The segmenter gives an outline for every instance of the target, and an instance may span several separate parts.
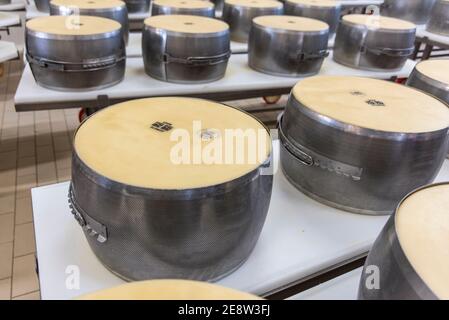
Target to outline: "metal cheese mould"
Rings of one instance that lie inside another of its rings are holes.
[[[357,101],[356,110],[361,110],[366,102],[366,108],[381,110],[390,106],[390,102],[385,103],[382,95],[366,93],[368,86],[377,87],[376,81],[380,81],[392,86],[387,89],[381,86],[382,90],[394,92],[400,85],[384,81],[365,78],[339,77],[326,77],[318,76],[305,79],[297,84],[290,95],[285,112],[278,123],[281,146],[280,157],[281,167],[289,181],[303,193],[320,202],[350,212],[374,215],[391,214],[400,200],[413,189],[432,182],[438,173],[446,156],[449,145],[449,123],[442,129],[408,133],[373,129],[339,120],[321,113],[304,104],[294,92],[302,84],[313,81],[322,87],[319,91],[329,104],[329,98]],[[411,101],[414,95],[422,95],[430,106],[435,101],[439,111],[449,118],[449,109],[446,110],[441,102],[422,92],[402,86],[408,93],[408,97]],[[336,81],[351,81],[346,93],[332,91]],[[357,83],[366,83],[362,90],[358,88]],[[335,100],[335,104],[341,105],[343,100]]]
[[[369,253],[364,265],[358,291],[358,299],[363,300],[437,300],[439,298],[413,267],[409,258],[404,250],[397,232],[397,216],[402,204],[409,198],[423,191],[448,185],[448,182],[424,186],[412,192],[404,198],[398,206],[395,212],[389,219],[374,243]],[[439,252],[429,252],[428,255],[437,254]],[[432,219],[427,219],[425,223],[427,223]],[[429,199],[430,203],[434,199]],[[376,277],[374,283],[373,276]],[[428,212],[429,215],[434,212]]]
[[[91,249],[103,264],[111,271],[125,280],[139,280],[163,278],[172,279],[176,278],[209,281],[215,281],[234,271],[246,261],[255,246],[261,232],[268,211],[271,195],[273,176],[261,173],[271,160],[271,156],[267,157],[267,162],[257,166],[249,172],[227,182],[191,188],[181,188],[177,189],[144,187],[117,181],[105,175],[100,174],[80,158],[78,150],[74,148],[72,160],[72,178],[69,196],[72,213],[83,229]],[[148,130],[157,130],[161,136],[169,134],[175,119],[166,119],[169,123],[159,123],[156,128],[154,123]],[[82,123],[75,134],[75,141],[84,125],[90,121],[96,121],[98,115],[115,108],[120,108],[127,102],[99,111]],[[145,108],[151,108],[165,98],[142,99]],[[189,101],[199,99],[176,98],[186,113],[190,112]],[[208,114],[215,109],[212,105]],[[129,111],[123,108],[125,116]],[[220,112],[215,116],[220,119]],[[180,111],[179,116],[184,117]]]
[[[49,13],[50,11],[50,0],[34,0],[35,5],[38,11]]]
[[[449,0],[437,0],[432,9],[430,14],[430,18],[427,24],[426,28],[429,32],[445,36],[449,36]]]
[[[203,16],[213,18],[215,17],[215,7],[213,3],[208,1],[202,0],[157,0],[152,2],[152,10],[151,12],[152,16],[161,15],[192,15]]]
[[[286,76],[295,77],[311,75],[318,73],[325,58],[328,54],[327,48],[329,33],[329,28],[326,23],[316,20],[307,18],[288,16],[263,16],[254,18],[249,36],[248,47],[248,63],[251,68],[264,73],[280,76]]]
[[[222,78],[225,74],[229,58],[231,54],[229,28],[224,22],[214,19],[205,17],[185,15],[159,15],[146,19],[143,32],[142,45],[144,68],[148,75],[159,80],[177,83],[202,83],[211,82]],[[175,21],[175,27],[171,24]]]
[[[339,25],[336,35],[333,54],[333,59],[337,62],[343,65],[360,69],[376,71],[387,70],[398,70],[402,68],[414,50],[414,46],[416,26],[409,22],[393,18],[363,15],[354,15],[345,15]]]
[[[247,43],[252,23],[252,19],[259,16],[270,15],[283,15],[283,5],[281,2],[272,0],[254,0],[250,1],[240,0],[225,0],[223,10],[222,18],[230,27],[231,40],[238,42]]]
[[[410,21],[416,24],[425,24],[429,20],[430,12],[436,0],[385,0],[381,6],[380,12],[382,16],[394,17]]]
[[[448,75],[449,65],[449,59],[433,59],[423,61],[417,64],[407,80],[406,85],[422,90],[440,99],[449,105],[449,79]]]
[[[306,17],[320,20],[326,22],[329,26],[329,35],[331,36],[335,34],[340,19],[341,11],[341,4],[335,1],[331,0],[287,0],[284,4],[284,8],[285,14]]]
[[[101,0],[53,0],[50,4],[50,15],[60,15],[67,16],[76,14],[90,16],[97,16],[107,18],[118,21],[122,26],[122,30],[126,44],[127,42],[128,44],[129,32],[128,9],[123,1],[116,0],[105,2]]]
[[[124,76],[126,60],[125,44],[121,26],[118,22],[106,18],[86,16],[71,16],[75,18],[67,21],[68,17],[60,16],[50,16],[29,20],[26,25],[26,56],[35,80],[41,86],[56,90],[67,90],[78,91],[98,89],[114,85],[122,80]],[[81,28],[96,28],[99,21],[103,26],[107,25],[106,32],[94,32],[79,33],[52,32],[56,29],[64,31],[69,22]],[[55,24],[55,28],[46,29],[46,24]],[[33,27],[38,24],[38,28]]]
[[[129,13],[149,13],[150,8],[151,0],[124,0],[125,2]]]

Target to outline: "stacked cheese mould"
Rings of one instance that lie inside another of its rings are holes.
[[[290,76],[294,77],[312,75],[318,73],[325,57],[328,55],[327,47],[328,43],[329,28],[327,24],[318,20],[300,17],[288,16],[260,16],[253,19],[249,40],[248,48],[249,52],[248,57],[248,63],[250,67],[258,71],[279,76]]]
[[[33,75],[37,83],[45,87],[57,90],[89,90],[107,87],[120,82],[124,76],[126,60],[125,43],[122,25],[118,22],[107,18],[87,16],[50,16],[33,19],[26,23],[26,55]]]
[[[398,206],[394,214],[390,218],[375,242],[368,256],[363,269],[358,292],[359,299],[391,300],[406,299],[449,299],[449,253],[447,246],[449,239],[449,184],[448,182],[423,187],[409,194]]]
[[[385,16],[398,18],[410,21],[416,24],[425,24],[429,19],[432,8],[436,0],[385,0],[381,6],[381,15]]]
[[[150,5],[150,1],[152,0],[124,0],[125,3],[129,13],[148,13],[149,11]],[[51,12],[51,1],[53,0],[34,0],[36,7],[39,11],[48,13]],[[77,6],[76,0],[74,4],[72,1],[72,5]]]
[[[344,16],[341,21],[337,31],[334,47],[333,57],[336,62],[348,66],[368,70],[378,71],[383,70],[397,70],[402,68],[407,60],[414,50],[414,46],[416,27],[413,23],[400,19],[378,16],[353,14]]]
[[[430,18],[427,24],[427,31],[437,34],[445,36],[449,36],[449,0],[436,0],[436,1],[432,9],[430,14]]]
[[[353,77],[327,77],[307,77],[293,88],[284,114],[279,123],[279,130],[281,146],[280,158],[281,166],[288,180],[305,194],[325,204],[351,212],[376,215],[383,214],[391,214],[400,200],[412,190],[432,182],[438,173],[446,156],[449,145],[449,108],[445,103],[425,93],[412,88],[385,81]]]
[[[184,280],[151,280],[147,281],[138,281],[121,285],[116,287],[106,289],[79,297],[79,300],[262,300],[259,297],[232,289],[204,282]]]
[[[110,0],[106,1],[102,0],[52,0],[50,4],[50,14],[55,15],[68,16],[73,15],[96,16],[112,19],[118,21],[122,26],[122,30],[126,43],[128,42],[129,32],[128,12],[125,3],[119,0]]]
[[[285,14],[290,15],[301,16],[320,20],[326,22],[329,26],[329,34],[330,36],[334,35],[338,25],[340,19],[341,11],[341,5],[339,2],[332,0],[286,0],[284,5],[285,7]]]
[[[160,80],[178,83],[201,83],[214,81],[224,76],[229,58],[231,54],[229,28],[227,24],[218,20],[205,17],[186,15],[159,15],[145,19],[142,44],[144,67],[147,74]]]
[[[213,18],[215,15],[215,7],[213,3],[208,1],[202,0],[155,0],[152,4],[152,9],[151,13],[153,16],[160,15],[195,15],[208,17]]]
[[[75,134],[71,185],[69,195],[73,215],[83,228],[90,247],[102,263],[111,271],[126,280],[165,279],[177,278],[201,280],[216,280],[235,270],[248,258],[258,239],[266,217],[270,201],[273,177],[267,169],[271,162],[271,140],[268,130],[255,118],[237,109],[205,100],[186,98],[150,98],[130,101],[102,109],[82,123]],[[243,145],[227,139],[238,139],[238,132],[245,132]],[[219,158],[207,157],[212,153]],[[246,141],[248,131],[251,137]]]
[[[225,0],[223,10],[222,19],[229,24],[230,28],[231,40],[238,42],[246,43],[248,40],[250,29],[251,29],[252,21],[255,17],[267,15],[283,15],[283,3],[272,0]]]

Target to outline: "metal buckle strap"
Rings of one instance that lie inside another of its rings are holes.
[[[69,207],[73,216],[83,229],[88,232],[89,236],[95,237],[98,242],[102,243],[106,242],[108,237],[107,230],[106,226],[97,221],[84,212],[76,202],[73,191],[72,184],[70,182],[68,197]]]
[[[27,53],[26,55],[27,61],[31,64],[35,64],[39,65],[39,67],[57,71],[87,71],[101,68],[110,67],[127,58],[124,55],[119,57],[115,55],[103,58],[87,59],[79,63],[74,63],[58,61],[51,60],[43,58],[38,58],[34,57]]]
[[[406,57],[413,53],[415,48],[411,47],[403,49],[385,48],[378,48],[372,47],[362,46],[360,50],[363,53],[369,52],[376,55],[385,55],[395,57]]]
[[[171,56],[167,53],[163,54],[162,59],[163,62],[168,64],[169,63],[177,63],[191,65],[214,65],[227,61],[231,55],[230,51],[227,52],[222,54],[211,56],[204,56],[181,58],[179,58]]]
[[[319,59],[327,57],[329,54],[329,52],[325,49],[323,50],[318,50],[320,51],[309,53],[311,52],[302,52],[298,53],[298,59],[299,61],[303,61]]]
[[[294,157],[302,164],[308,166],[312,166],[335,173],[350,178],[355,181],[359,181],[361,179],[363,168],[361,168],[337,161],[324,156],[317,153],[295,142],[295,144],[291,143],[285,135],[282,130],[281,121],[278,126],[280,142],[290,154]]]

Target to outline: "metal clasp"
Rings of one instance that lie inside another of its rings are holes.
[[[76,202],[75,197],[73,192],[72,183],[70,183],[68,197],[68,201],[70,210],[75,219],[83,229],[87,232],[90,237],[95,237],[98,242],[102,243],[106,242],[108,238],[107,229],[104,225],[94,219],[84,212]]]

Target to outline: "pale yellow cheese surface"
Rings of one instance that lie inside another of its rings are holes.
[[[270,15],[272,16],[260,16],[253,19],[253,23],[261,26],[279,29],[297,31],[323,31],[329,29],[329,26],[325,23],[321,21],[314,19],[302,17],[290,16]]]
[[[156,0],[152,3],[160,6],[178,8],[199,9],[206,8],[210,8],[214,7],[213,3],[209,1],[201,0]]]
[[[215,33],[225,31],[229,29],[229,27],[225,22],[215,19],[206,17],[189,15],[159,15],[147,18],[144,22],[147,26],[175,32],[194,33]]]
[[[119,30],[121,26],[119,22],[113,20],[100,17],[88,16],[49,16],[45,17],[40,17],[29,20],[26,24],[26,28],[35,32],[41,32],[56,35],[89,35],[102,34]]]
[[[313,110],[320,114],[345,123],[365,128],[389,132],[412,133],[431,132],[449,127],[449,108],[438,100],[426,94],[412,88],[387,81],[367,78],[355,77],[320,76],[303,79],[293,88],[292,92],[296,99],[308,108]]]
[[[342,20],[352,23],[362,25],[372,28],[384,29],[395,30],[411,30],[416,28],[416,25],[410,22],[403,20],[395,18],[373,15],[354,14],[351,14],[343,16]]]
[[[51,4],[56,6],[69,7],[77,7],[83,9],[106,9],[120,7],[126,6],[124,2],[119,0],[51,0]]]
[[[415,66],[418,71],[426,76],[438,81],[444,84],[449,85],[449,59],[431,59],[420,62]]]
[[[261,298],[251,294],[242,292],[229,288],[205,282],[184,280],[150,280],[148,281],[132,282],[115,287],[84,295],[78,298],[81,300],[261,300]]]
[[[225,3],[236,6],[250,7],[259,8],[278,8],[284,6],[281,2],[273,0],[225,0]]]
[[[336,7],[340,5],[339,2],[331,0],[287,0],[288,2],[298,4],[309,6],[314,7],[312,6],[321,7]]]
[[[438,298],[443,299],[449,299],[449,184],[442,184],[429,187],[416,192],[404,200],[397,212],[395,218],[395,225],[400,245],[413,268]]]
[[[96,113],[81,125],[75,136],[74,145],[77,154],[84,163],[96,172],[112,180],[135,186],[158,189],[188,189],[216,185],[236,179],[260,166],[268,157],[271,151],[271,142],[269,134],[261,123],[248,114],[231,107],[201,99],[183,98],[151,98],[135,100],[115,105]],[[172,124],[172,129],[163,133],[150,127],[157,122],[166,122]],[[228,138],[229,130],[236,130],[249,135],[240,139]],[[206,133],[212,133],[212,139],[207,139]],[[239,140],[243,142],[239,147]]]

